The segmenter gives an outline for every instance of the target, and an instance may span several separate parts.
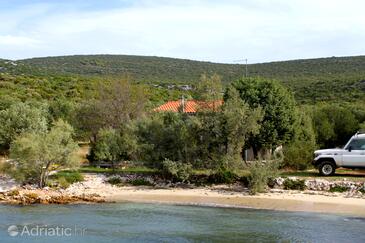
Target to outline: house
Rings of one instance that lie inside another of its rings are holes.
[[[152,111],[159,112],[183,112],[188,114],[193,115],[198,112],[204,110],[208,110],[219,111],[219,108],[223,105],[224,101],[222,100],[209,101],[189,100],[185,100],[184,97],[180,100],[174,101],[169,101],[161,105]],[[254,161],[255,159],[253,148],[249,148],[242,151],[242,156],[245,161]],[[261,150],[263,151],[259,151],[260,157],[264,159],[271,157],[271,150],[269,151]]]
[[[175,101],[169,101],[162,105],[154,109],[154,111],[159,112],[182,112],[191,114],[195,114],[196,113],[200,110],[210,110],[217,111],[223,104],[223,100],[209,101],[187,100],[186,101],[183,97],[181,100]]]

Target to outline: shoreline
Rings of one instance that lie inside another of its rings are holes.
[[[306,212],[347,215],[350,216],[365,217],[365,199],[355,198],[346,198],[341,196],[312,195],[304,193],[266,193],[255,195],[250,195],[239,193],[235,193],[232,195],[226,195],[204,189],[176,189],[172,191],[168,189],[140,189],[131,187],[120,191],[116,194],[105,197],[105,201],[119,203],[125,202],[146,203],[171,204],[176,205],[201,206],[258,209],[297,212]]]
[[[36,187],[28,186],[23,187],[17,186],[14,191],[14,185],[10,182],[8,192],[0,192],[0,204],[24,205],[37,204],[79,204],[102,203],[122,203],[127,202],[168,204],[198,206],[225,207],[259,209],[300,212],[315,212],[331,214],[338,214],[361,217],[365,217],[365,198],[362,193],[358,194],[350,192],[346,193],[340,193],[316,190],[294,191],[295,190],[272,189],[268,192],[255,195],[250,195],[248,189],[239,184],[198,187],[177,187],[165,186],[161,187],[141,186],[120,186],[112,185],[106,181],[107,177],[103,175],[91,174],[85,174],[85,181],[75,183],[66,189],[55,189],[49,188],[37,189]]]

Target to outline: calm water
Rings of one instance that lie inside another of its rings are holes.
[[[136,204],[127,203],[123,204],[75,205],[61,206],[57,205],[41,206],[30,206],[24,207],[0,205],[0,242],[85,242],[89,243],[96,242],[128,242],[132,241],[147,242],[273,242],[365,242],[365,219],[312,213],[299,213],[244,209],[219,208],[149,204]],[[10,236],[7,229],[12,225],[16,225],[17,229],[12,228],[11,234],[19,234],[15,236]],[[59,233],[55,233],[57,227],[59,227]]]

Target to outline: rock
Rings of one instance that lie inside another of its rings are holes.
[[[274,183],[273,188],[278,189],[278,188],[282,188],[283,186],[283,182],[284,184],[285,179],[281,177],[276,178],[274,179]]]

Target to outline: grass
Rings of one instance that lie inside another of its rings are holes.
[[[89,166],[85,167],[81,167],[78,171],[81,173],[104,173],[108,174],[119,173],[127,173],[146,174],[153,174],[158,173],[158,170],[156,169],[146,167],[142,166],[134,167],[128,167],[124,169],[120,168],[117,168],[113,171],[112,169],[106,168],[100,168]]]
[[[320,176],[317,170],[297,171],[282,171],[280,174],[281,177],[297,177],[303,179],[317,178],[321,179],[332,180],[330,181],[342,180],[345,178],[352,181],[365,181],[365,171],[352,170],[346,169],[340,169],[336,170],[336,174],[333,176]]]
[[[300,171],[280,171],[278,176],[285,177],[296,177],[303,180],[316,178],[320,179],[324,179],[332,181],[347,179],[347,180],[359,182],[365,181],[365,171],[352,170],[348,169],[340,169],[336,170],[336,175],[327,177],[323,176],[320,176],[317,170],[313,169],[312,170]],[[124,169],[119,168],[114,171],[112,169],[104,168],[100,168],[89,166],[81,167],[77,172],[84,173],[98,173],[113,174],[124,173],[143,174],[150,175],[159,173],[158,169],[149,168],[144,166],[140,166],[128,167]],[[193,175],[202,176],[208,176],[210,175],[215,171],[208,169],[193,169]],[[241,169],[234,172],[240,177],[246,177],[250,174],[248,170]]]
[[[50,176],[49,180],[47,183],[47,185],[51,187],[56,186],[58,186],[65,189],[66,188],[70,186],[71,184],[85,180],[82,174],[80,172],[76,171],[64,170],[66,171],[61,171],[55,174]]]
[[[73,184],[71,183],[79,182],[84,180],[83,175],[77,171],[72,171],[64,170],[66,171],[61,171],[56,174],[51,176],[52,179],[58,179],[64,177],[67,182]]]

